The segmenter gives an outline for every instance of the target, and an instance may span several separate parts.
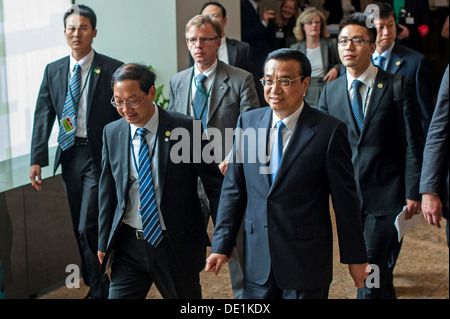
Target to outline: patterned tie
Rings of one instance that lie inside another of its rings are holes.
[[[67,93],[65,102],[62,114],[58,137],[58,142],[63,151],[68,149],[74,145],[75,139],[77,116],[78,103],[80,99],[81,83],[81,69],[77,63],[74,68],[74,74],[70,80],[69,84],[69,88]]]
[[[374,60],[374,64],[384,70],[385,70],[385,64],[386,58],[380,55]]]
[[[194,114],[196,118],[201,119],[203,127],[205,130],[207,127],[207,104],[208,94],[206,93],[205,80],[208,78],[203,74],[198,74],[196,78],[197,85],[198,85],[194,99],[194,104],[193,108],[194,110]]]
[[[363,124],[364,118],[362,106],[362,100],[360,92],[360,89],[363,84],[362,82],[358,80],[354,80],[352,83],[352,87],[354,92],[353,97],[351,103],[352,111],[360,132],[362,131]]]
[[[153,184],[149,152],[149,148],[145,138],[145,135],[149,132],[144,128],[139,128],[136,132],[140,137],[139,162],[138,172],[139,176],[140,207],[140,211],[143,227],[144,239],[156,248],[163,237],[157,210]]]
[[[273,185],[273,183],[283,156],[283,136],[282,132],[284,127],[285,129],[285,124],[281,120],[276,123],[275,127],[277,128],[277,132],[276,137],[273,144],[270,160],[271,170],[271,181]]]

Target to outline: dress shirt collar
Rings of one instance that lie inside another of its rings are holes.
[[[285,125],[289,130],[291,132],[293,132],[304,106],[304,102],[302,102],[302,103],[298,109],[290,115],[284,119],[282,120]],[[276,111],[272,111],[272,122],[271,129],[272,127],[273,129],[280,119],[275,112]]]
[[[379,56],[381,55],[382,56],[387,60],[385,61],[389,60],[392,51],[395,44],[395,40],[390,47],[386,50],[381,53],[380,55],[376,49],[372,55],[372,59],[374,60]]]
[[[216,59],[214,63],[205,71],[202,73],[207,77],[209,81],[212,81],[218,64],[217,59]],[[194,67],[194,77],[201,73],[196,64]]]
[[[156,135],[158,127],[159,121],[159,111],[157,106],[154,102],[153,104],[155,108],[155,111],[153,115],[149,121],[144,125],[144,128]],[[131,135],[133,138],[134,139],[136,132],[139,127],[134,124],[130,123],[131,133]]]
[[[94,58],[94,50],[91,50],[87,55],[78,61],[71,55],[70,56],[70,72],[73,72],[74,66],[78,63],[80,66],[83,72],[85,72],[89,71],[89,67],[90,68]]]
[[[364,72],[359,78],[357,78],[359,81],[363,82],[363,84],[370,88],[372,88],[375,81],[376,75],[377,77],[378,68],[371,63],[370,63],[368,67]],[[347,86],[349,91],[352,87],[352,83],[356,78],[355,78],[348,72],[346,72],[347,76]]]
[[[249,2],[253,7],[255,10],[256,11],[258,11],[258,3],[254,2],[256,1],[250,0],[249,1]]]

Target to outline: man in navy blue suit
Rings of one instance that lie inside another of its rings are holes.
[[[222,265],[229,260],[241,222],[244,218],[244,278],[242,299],[279,298],[293,299],[326,298],[332,278],[333,242],[329,203],[329,194],[332,198],[338,232],[341,262],[347,265],[356,287],[363,287],[369,268],[362,229],[362,223],[351,161],[351,151],[347,135],[347,128],[343,122],[310,107],[303,99],[310,82],[311,66],[305,55],[298,50],[282,49],[270,53],[265,63],[265,75],[262,80],[266,100],[270,106],[241,114],[238,121],[233,149],[233,160],[229,163],[223,184],[212,243],[212,253],[207,260],[206,271],[218,273]],[[265,161],[264,155],[282,154],[281,161]],[[282,126],[280,134],[271,129],[275,126]],[[265,170],[278,167],[277,171],[271,175]],[[252,131],[258,142],[251,142]]]
[[[434,108],[433,103],[431,82],[430,80],[431,76],[429,66],[425,56],[421,53],[400,44],[396,40],[397,36],[396,17],[395,11],[392,6],[385,2],[377,2],[380,14],[380,18],[374,21],[377,28],[376,50],[372,56],[374,64],[389,73],[403,75],[410,79],[414,85],[420,107],[422,119],[422,127],[426,136]],[[384,61],[379,63],[380,59]]]

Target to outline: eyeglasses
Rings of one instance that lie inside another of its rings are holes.
[[[114,100],[114,97],[112,97],[111,101],[110,101],[113,106],[120,109],[124,107],[125,105],[125,103],[128,108],[137,108],[143,100],[144,99],[146,95],[144,94],[140,101],[134,101],[118,102]]]
[[[370,40],[366,40],[361,38],[355,38],[351,39],[344,38],[340,39],[336,42],[341,46],[347,46],[350,41],[354,46],[361,46],[366,42],[370,42]]]
[[[216,37],[212,38],[193,38],[185,39],[192,45],[196,45],[196,44],[199,40],[200,44],[208,44],[212,41],[218,38]]]
[[[303,76],[300,76],[300,77],[293,79],[292,80],[287,78],[279,78],[276,82],[279,86],[283,88],[287,88],[290,87],[293,81],[303,78]],[[269,88],[273,87],[275,85],[275,81],[273,79],[265,78],[261,78],[260,81],[263,86]]]

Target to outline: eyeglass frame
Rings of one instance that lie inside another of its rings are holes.
[[[207,45],[208,44],[212,41],[218,39],[218,37],[209,38],[207,37],[204,37],[200,38],[187,38],[186,41],[191,45],[196,45],[198,41],[201,44]],[[191,42],[195,40],[195,42]]]
[[[123,109],[125,105],[129,108],[138,108],[144,99],[147,95],[148,94],[144,94],[144,95],[139,102],[129,102],[131,101],[122,102],[123,104],[122,106],[118,106],[115,100],[114,99],[114,95],[111,99],[110,103],[116,108]],[[137,105],[135,106],[130,106],[129,103],[137,103]]]
[[[291,86],[294,81],[299,79],[304,78],[304,76],[300,76],[300,77],[293,79],[292,80],[288,78],[280,78],[276,81],[279,86],[283,88],[287,88]],[[274,84],[270,86],[266,86],[263,82],[267,81],[266,80],[264,77],[259,80],[263,86],[264,87],[271,88],[275,85],[275,81],[274,80]],[[285,80],[289,81],[289,85],[287,86],[283,86],[278,82],[281,80]]]
[[[370,40],[368,40],[361,38],[353,38],[349,39],[339,39],[337,40],[337,44],[343,47],[348,46],[349,41],[350,42],[355,46],[362,46],[365,42],[369,42],[370,44]],[[361,44],[355,44],[355,42],[353,42],[357,40],[361,41]],[[347,42],[346,44],[342,44],[341,41],[343,41],[346,40]]]

